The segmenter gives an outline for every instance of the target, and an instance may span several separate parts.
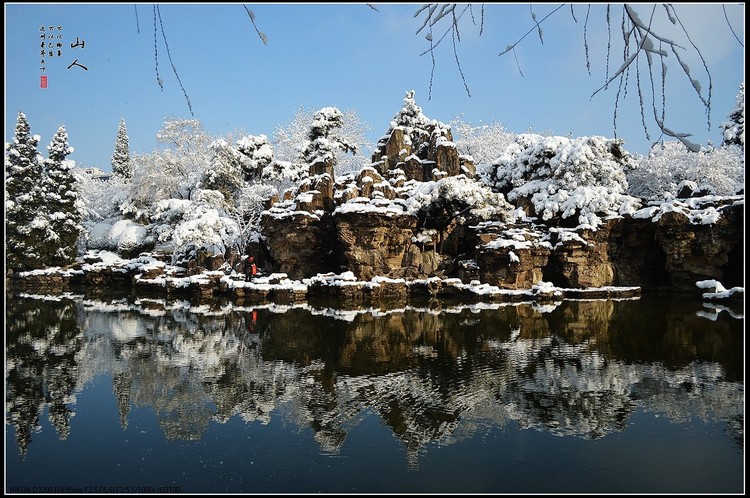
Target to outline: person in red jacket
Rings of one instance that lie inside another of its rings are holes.
[[[245,261],[244,268],[245,277],[245,281],[251,281],[252,277],[253,279],[257,273],[257,266],[254,261],[254,257],[248,256]]]

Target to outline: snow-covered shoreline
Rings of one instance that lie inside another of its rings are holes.
[[[466,302],[513,302],[560,301],[566,299],[595,299],[638,298],[642,288],[634,286],[622,287],[615,286],[580,288],[561,288],[547,282],[540,282],[529,289],[505,289],[474,280],[466,284],[457,278],[397,279],[380,276],[367,280],[359,280],[349,271],[339,274],[327,273],[300,280],[290,279],[284,272],[258,276],[248,283],[244,276],[227,266],[215,271],[205,271],[195,275],[184,275],[184,269],[167,264],[147,254],[128,261],[108,251],[92,251],[72,265],[65,267],[54,267],[18,273],[13,276],[11,286],[21,291],[39,291],[59,294],[76,290],[101,292],[130,290],[133,295],[186,297],[201,301],[219,298],[250,302],[300,302],[312,298],[328,298],[362,302],[384,301],[389,303],[408,302],[425,298],[433,298]]]

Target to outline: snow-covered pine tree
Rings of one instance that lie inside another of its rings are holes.
[[[439,123],[428,118],[423,112],[421,107],[417,105],[415,98],[415,91],[411,90],[406,92],[405,98],[403,99],[404,105],[396,114],[391,122],[388,130],[384,136],[378,141],[377,149],[381,150],[389,140],[394,130],[399,129],[403,130],[405,143],[412,145],[413,149],[412,152],[421,159],[426,159],[432,130],[430,126],[435,125],[440,133],[447,128],[443,123]]]
[[[6,143],[5,170],[6,234],[6,264],[8,269],[20,271],[44,267],[44,262],[38,249],[41,240],[46,240],[48,224],[46,218],[45,202],[42,182],[43,176],[43,159],[37,148],[40,139],[38,135],[31,135],[28,121],[25,115],[19,111],[13,143]]]
[[[257,136],[253,135],[247,135],[240,138],[237,142],[237,150],[243,155],[242,165],[243,177],[246,182],[255,181],[267,176],[270,181],[271,177],[271,171],[266,172],[266,168],[270,167],[274,159],[274,150],[266,135],[262,134]]]
[[[333,176],[333,170],[336,160],[336,153],[339,151],[357,153],[357,145],[337,132],[343,127],[343,115],[337,107],[326,107],[321,109],[315,114],[307,136],[307,143],[303,150],[303,158],[311,167],[311,174],[319,174],[326,172]]]
[[[308,135],[316,113],[301,107],[295,112],[294,118],[283,126],[277,126],[272,140],[274,160],[273,168],[270,172],[276,176],[295,182],[301,177],[307,174],[307,166],[303,161],[303,149],[308,145]],[[335,171],[337,175],[358,171],[365,163],[374,146],[365,135],[373,128],[361,118],[355,109],[342,110],[342,127],[336,131],[337,136],[343,137],[351,143],[356,144],[358,153],[363,153],[360,157],[353,155],[340,155],[336,158]]]
[[[74,149],[68,144],[68,135],[63,125],[57,130],[48,148],[48,159],[44,161],[45,169],[44,179],[46,194],[46,204],[50,228],[54,235],[47,246],[42,248],[46,254],[45,260],[52,265],[63,265],[71,263],[77,255],[76,242],[82,229],[81,223],[82,219],[77,183],[73,171],[73,162],[65,159]]]
[[[126,179],[132,177],[132,166],[129,153],[129,139],[127,132],[124,118],[121,118],[118,129],[115,146],[114,153],[111,159],[112,173]]]
[[[403,106],[394,117],[391,127],[394,128],[398,126],[409,128],[414,128],[425,129],[433,122],[424,115],[421,107],[417,105],[415,98],[415,90],[411,90],[406,92]]]
[[[736,107],[728,116],[728,121],[723,122],[720,126],[723,138],[722,146],[737,145],[744,149],[744,128],[745,110],[744,99],[744,82],[739,85],[739,91],[736,97]]]

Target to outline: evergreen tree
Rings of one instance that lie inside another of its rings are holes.
[[[241,154],[223,139],[219,139],[211,143],[210,148],[213,153],[213,156],[208,166],[203,173],[200,184],[201,188],[220,191],[227,202],[231,202],[234,196],[239,190],[244,182],[243,178],[242,161]]]
[[[13,143],[6,143],[5,170],[6,232],[6,267],[13,270],[24,270],[40,268],[44,265],[41,255],[38,250],[40,241],[46,240],[48,225],[45,214],[44,203],[44,193],[42,189],[43,171],[43,159],[37,148],[40,136],[30,134],[30,127],[26,116],[19,112]]]
[[[405,142],[412,145],[412,153],[423,160],[427,159],[431,135],[434,131],[448,138],[450,127],[445,124],[427,117],[423,112],[421,107],[416,102],[414,89],[406,92],[403,106],[396,114],[390,123],[389,129],[383,137],[378,141],[376,150],[382,151],[394,131],[398,129],[402,131],[405,137]]]
[[[82,216],[79,206],[78,186],[73,173],[73,162],[65,159],[74,149],[68,145],[68,136],[64,126],[60,126],[48,148],[48,158],[45,162],[45,174],[44,179],[46,194],[46,204],[51,232],[53,233],[49,245],[45,248],[47,264],[56,265],[63,265],[71,263],[77,255],[76,242],[82,229],[81,224]]]
[[[723,137],[722,146],[738,145],[744,149],[744,121],[745,117],[744,92],[744,82],[739,85],[739,91],[736,97],[736,108],[728,115],[729,120],[721,124],[721,128]]]
[[[303,158],[308,164],[323,163],[329,163],[332,168],[335,163],[335,155],[338,150],[357,153],[357,145],[336,131],[343,127],[343,115],[337,107],[326,107],[321,109],[315,114],[307,136],[307,143],[302,152]]]
[[[416,103],[414,90],[406,91],[406,95],[404,99],[404,105],[394,117],[391,127],[402,126],[400,127],[425,129],[431,124],[431,120],[424,115],[421,107]]]
[[[114,154],[111,159],[112,170],[113,174],[118,175],[123,178],[132,178],[132,166],[129,153],[129,140],[124,119],[121,118],[116,139]]]
[[[262,134],[257,136],[251,135],[244,136],[237,141],[237,149],[241,154],[243,158],[242,163],[242,169],[243,177],[246,182],[255,181],[261,178],[268,179],[272,174],[267,168],[271,167],[274,160],[274,150],[266,135]]]

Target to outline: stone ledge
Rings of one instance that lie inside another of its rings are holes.
[[[489,302],[556,301],[566,299],[598,299],[631,298],[641,295],[641,287],[561,288],[543,282],[528,289],[505,289],[474,280],[467,284],[457,278],[397,279],[374,277],[368,281],[357,280],[351,272],[338,275],[325,273],[304,281],[290,280],[284,273],[258,277],[248,283],[238,274],[229,275],[216,271],[181,277],[170,271],[141,271],[135,264],[93,270],[52,268],[41,271],[18,273],[10,280],[10,288],[14,290],[55,293],[86,290],[107,291],[128,291],[137,296],[185,297],[202,301],[222,298],[240,302],[257,303],[272,302],[286,304],[304,302],[309,299],[326,298],[349,302],[387,304],[403,304],[424,299],[444,299],[470,303]]]

